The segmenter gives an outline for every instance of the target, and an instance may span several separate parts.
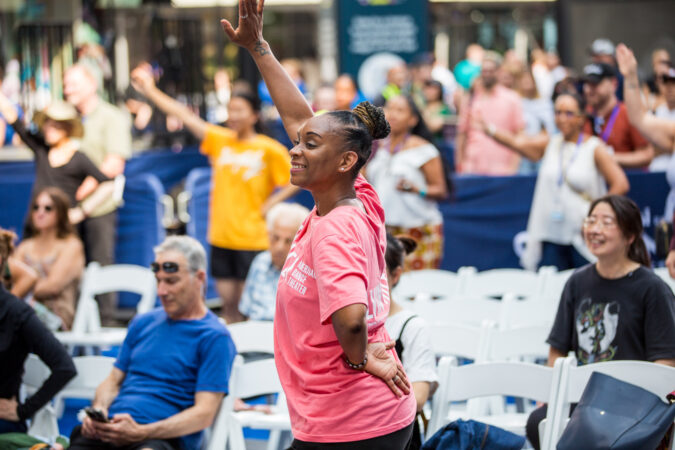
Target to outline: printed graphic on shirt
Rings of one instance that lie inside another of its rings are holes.
[[[299,259],[298,254],[293,250],[296,244],[293,244],[287,257],[286,262],[280,276],[281,280],[298,293],[304,295],[307,290],[306,282],[308,277],[316,279],[313,269]]]
[[[617,302],[603,303],[592,303],[591,299],[587,298],[580,303],[576,321],[576,327],[579,346],[577,353],[577,358],[580,364],[587,364],[612,360],[617,350],[617,346],[612,344],[615,338],[619,321],[619,306]]]
[[[258,175],[265,167],[263,160],[264,152],[263,150],[249,150],[242,152],[236,152],[228,147],[223,147],[223,148],[217,161],[217,165],[222,166],[230,166],[233,173],[237,173],[243,169],[245,170],[242,176],[242,178],[246,181]]]

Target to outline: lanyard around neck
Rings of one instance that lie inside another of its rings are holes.
[[[566,166],[563,163],[563,147],[565,143],[564,138],[560,146],[559,157],[559,166],[558,187],[560,188],[567,177],[567,172],[577,157],[584,139],[584,134],[580,133],[577,141],[575,147],[574,151],[569,160]]]
[[[613,109],[609,119],[601,135],[602,140],[607,143],[612,131],[620,109],[618,102]]]

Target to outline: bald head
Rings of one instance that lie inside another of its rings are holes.
[[[86,105],[96,101],[98,97],[97,90],[97,81],[95,76],[83,64],[76,64],[68,69],[64,76],[64,95],[67,101],[75,106],[81,113],[86,107]]]

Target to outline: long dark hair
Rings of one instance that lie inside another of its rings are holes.
[[[405,256],[413,252],[417,248],[417,243],[413,238],[404,235],[398,236],[393,236],[391,233],[387,232],[387,246],[385,254],[385,260],[388,272],[393,273],[398,268],[403,266]]]
[[[627,257],[631,260],[647,267],[651,267],[651,260],[642,236],[643,230],[642,218],[639,207],[630,199],[624,196],[618,195],[608,195],[595,200],[591,204],[588,215],[590,215],[596,206],[600,203],[604,203],[608,204],[615,214],[618,227],[626,239],[634,238],[628,249]]]
[[[23,239],[31,238],[39,234],[39,230],[36,229],[33,223],[33,213],[37,199],[42,193],[46,193],[52,200],[57,217],[57,238],[64,238],[75,234],[74,226],[69,222],[68,212],[70,205],[70,201],[65,193],[61,189],[54,187],[47,187],[35,193],[31,200],[28,213],[24,227],[23,235]]]
[[[247,102],[250,106],[254,114],[258,115],[258,118],[254,125],[254,129],[257,134],[264,134],[266,130],[263,124],[260,116],[261,110],[261,101],[258,96],[253,93],[242,90],[239,90],[232,93],[230,100],[236,98],[241,99]]]

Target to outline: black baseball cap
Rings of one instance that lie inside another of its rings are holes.
[[[583,70],[584,75],[581,79],[585,82],[590,82],[595,84],[601,81],[606,78],[613,78],[617,77],[617,73],[616,69],[612,66],[608,64],[602,63],[593,63],[585,66]]]

